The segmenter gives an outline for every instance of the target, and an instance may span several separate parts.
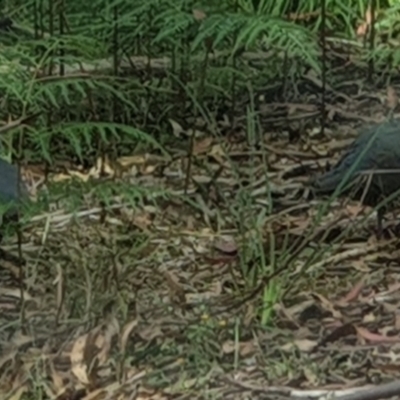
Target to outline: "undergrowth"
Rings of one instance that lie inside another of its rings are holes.
[[[228,114],[231,127],[235,126],[237,117],[244,112],[241,103],[249,97],[252,105],[247,114],[247,139],[255,149],[261,140],[262,129],[254,102],[262,82],[279,81],[293,84],[310,67],[317,75],[321,72],[319,38],[321,19],[312,15],[320,6],[312,1],[305,3],[250,1],[196,4],[185,1],[176,2],[154,0],[144,3],[115,1],[104,5],[101,0],[87,5],[64,1],[57,6],[41,4],[39,8],[36,1],[23,2],[9,14],[14,24],[3,36],[2,67],[0,81],[0,90],[3,94],[2,119],[17,121],[6,125],[1,138],[6,152],[24,163],[42,160],[51,165],[57,160],[75,157],[80,164],[89,165],[106,155],[112,160],[144,148],[158,152],[166,158],[171,157],[165,147],[170,143],[171,121],[178,120],[185,132],[190,128],[208,130],[221,141],[218,116],[212,110],[222,98],[223,104],[222,112]],[[236,199],[224,199],[233,217],[232,225],[244,239],[241,270],[249,288],[283,268],[292,271],[296,258],[291,257],[293,248],[277,248],[273,230],[265,236],[264,228],[275,211],[267,180],[266,206],[258,215],[251,212],[253,205],[245,187],[238,189]],[[93,203],[108,208],[115,192],[133,207],[143,206],[145,197],[157,204],[157,198],[166,199],[172,195],[163,188],[143,188],[134,184],[108,184],[100,183],[89,190]],[[327,1],[327,30],[337,30],[354,40],[357,36],[355,21],[360,21],[368,10],[365,2],[341,3]],[[70,211],[82,208],[82,189],[70,184],[50,199],[47,194],[38,194],[45,205],[55,201]],[[264,325],[270,322],[270,307],[281,298],[282,288],[288,286],[281,272],[278,280],[272,277],[264,290],[261,315]],[[379,13],[379,30],[385,35],[397,5]],[[388,47],[381,51],[378,46],[376,50],[364,49],[365,57],[374,56],[377,66],[387,60]],[[247,255],[259,257],[256,268],[249,269]],[[216,212],[214,227],[224,228]],[[307,265],[323,254],[318,254],[303,262]],[[151,58],[159,58],[159,64],[155,68],[151,64]],[[390,57],[395,63],[397,50],[391,49]],[[266,48],[268,56],[265,60],[256,57],[263,54]],[[295,18],[309,14],[307,19]],[[191,152],[189,141],[186,152]],[[263,162],[268,177],[267,164]],[[238,168],[231,162],[232,169]]]

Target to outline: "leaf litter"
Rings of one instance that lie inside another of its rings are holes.
[[[256,148],[228,138],[217,141],[198,130],[193,146],[193,160],[190,178],[185,188],[187,161],[184,151],[170,149],[171,159],[150,155],[126,157],[108,165],[104,170],[111,178],[127,180],[132,185],[164,188],[171,197],[143,200],[134,207],[115,194],[102,220],[103,206],[93,205],[89,193],[85,206],[73,213],[63,211],[62,205],[45,215],[35,216],[24,231],[24,291],[18,286],[19,267],[10,262],[1,262],[0,390],[2,398],[17,399],[29,398],[80,399],[249,398],[303,395],[315,397],[327,392],[350,393],[355,389],[396,379],[399,368],[399,253],[395,236],[377,242],[366,209],[344,199],[335,200],[311,236],[307,237],[321,201],[307,199],[307,184],[309,177],[332,163],[352,139],[348,133],[337,139],[335,123],[324,139],[315,131],[302,140],[292,141],[285,134],[265,133],[266,148]],[[53,181],[98,177],[100,165],[89,170],[53,176]],[[260,325],[260,313],[270,306],[273,312],[268,329]],[[269,301],[266,290],[276,283],[282,291],[275,301]],[[291,117],[310,110],[289,105]],[[172,121],[176,137],[186,134],[178,123]],[[16,253],[11,237],[4,247],[6,252]],[[346,115],[337,110],[344,120],[358,109],[348,106]],[[341,129],[355,134],[352,126],[341,124]],[[389,102],[395,102],[393,93],[389,91]],[[320,258],[311,256],[316,251],[322,251]],[[387,221],[388,227],[396,224],[393,218]],[[36,169],[36,181],[43,181]]]

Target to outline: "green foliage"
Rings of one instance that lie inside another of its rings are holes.
[[[232,97],[232,81],[241,91],[251,83],[255,86],[270,79],[301,76],[308,67],[320,73],[320,49],[317,41],[321,20],[319,15],[310,19],[299,17],[320,11],[320,2],[312,0],[305,2],[286,0],[272,2],[261,0],[231,0],[220,3],[182,0],[117,1],[107,2],[99,0],[89,4],[69,1],[61,6],[30,0],[13,7],[10,17],[15,21],[15,29],[5,37],[15,40],[2,48],[1,61],[0,90],[7,105],[0,114],[3,120],[8,119],[10,114],[17,116],[41,113],[35,122],[40,129],[30,126],[29,144],[41,149],[47,160],[57,147],[52,132],[65,131],[64,140],[80,157],[99,145],[99,136],[108,147],[110,137],[101,128],[98,136],[93,124],[93,116],[98,121],[109,121],[117,118],[122,124],[140,127],[151,126],[152,131],[162,131],[166,117],[183,109],[174,101],[177,78],[181,81],[181,86],[188,86],[208,97]],[[348,34],[354,38],[356,23],[364,18],[368,3],[364,1],[340,2],[327,0],[327,28],[339,35]],[[127,77],[113,76],[113,56],[119,60],[142,55],[154,57],[168,56],[172,61],[163,68],[168,74],[160,79],[148,71],[146,80],[139,74]],[[270,54],[262,68],[254,68],[242,55],[243,51],[259,52],[266,48]],[[131,131],[115,126],[112,130],[109,125],[107,129],[116,142],[125,143],[122,137],[132,139]],[[391,12],[385,12],[381,27],[395,26],[396,4]],[[386,49],[370,55],[382,63],[386,61],[391,50]],[[46,76],[54,65],[64,65],[64,76]],[[165,112],[150,112],[155,99],[165,105]],[[49,114],[56,124],[61,120],[69,123],[43,130],[42,126],[48,126]],[[206,71],[203,63],[195,62],[216,54],[215,60],[208,63]],[[64,34],[59,34],[60,12],[65,17]],[[155,144],[142,132],[135,140]],[[193,72],[190,78],[181,76],[184,70]],[[204,17],[196,17],[194,10],[204,11]],[[109,107],[104,109],[104,104],[113,104],[119,115]],[[285,58],[291,61],[282,69]],[[293,16],[299,16],[298,22],[292,22]],[[89,124],[84,130],[81,124]],[[94,67],[100,72],[92,73]]]

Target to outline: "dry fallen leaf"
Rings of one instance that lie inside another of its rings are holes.
[[[184,133],[184,130],[181,125],[177,122],[171,119],[169,119],[170,124],[171,124],[173,135],[178,138],[179,138],[182,133]]]
[[[8,400],[20,400],[24,394],[28,392],[28,388],[27,385],[23,385],[17,389],[16,390],[10,397],[9,394],[5,394],[5,398]]]
[[[314,296],[319,299],[321,306],[325,309],[332,313],[333,318],[338,319],[338,320],[342,319],[342,315],[341,312],[336,309],[333,303],[329,301],[326,297],[319,293],[313,293],[313,297]]]
[[[92,383],[92,378],[94,375],[94,369],[96,366],[93,361],[98,352],[97,347],[95,343],[100,331],[100,327],[97,327],[92,331],[77,338],[72,347],[70,354],[71,369],[76,378],[84,385],[88,385]]]
[[[195,141],[195,142],[193,146],[193,153],[194,155],[198,155],[206,153],[211,149],[211,146],[213,142],[213,138],[212,137],[208,137],[201,140]]]
[[[397,94],[395,90],[392,86],[388,86],[387,89],[387,105],[390,110],[394,110],[397,107],[398,103],[398,98]]]
[[[125,325],[122,329],[122,332],[120,340],[120,350],[123,355],[125,353],[128,341],[129,338],[133,329],[137,327],[138,325],[138,321],[139,320],[135,319]]]
[[[350,218],[355,217],[357,217],[363,211],[364,207],[360,204],[347,204],[345,208],[346,209],[346,213]]]
[[[204,11],[197,9],[193,9],[192,11],[193,17],[196,19],[194,20],[200,21],[204,20],[206,17],[206,15]]]
[[[76,339],[73,345],[70,356],[71,368],[72,372],[79,381],[85,385],[89,385],[89,380],[87,372],[87,367],[84,361],[84,351],[88,335],[86,334]]]
[[[364,339],[367,341],[378,344],[387,343],[400,343],[400,337],[398,336],[390,336],[390,337],[370,332],[370,331],[365,328],[361,327],[356,327],[356,330],[359,337]]]
[[[370,28],[372,21],[372,15],[371,8],[369,5],[365,13],[365,18],[363,22],[358,26],[356,31],[358,37],[364,37],[368,32]]]
[[[147,342],[149,342],[157,338],[161,338],[164,336],[163,332],[161,328],[158,324],[155,323],[149,326],[138,330],[138,333],[137,333],[139,337]]]
[[[180,285],[178,278],[171,272],[168,271],[164,269],[161,269],[161,271],[166,280],[167,286],[168,284],[170,298],[171,302],[175,303],[176,304],[185,304],[186,300],[185,296],[185,292],[184,288]]]
[[[214,248],[226,254],[232,254],[236,253],[238,249],[237,246],[235,239],[232,237],[225,236],[223,237],[219,237],[215,240],[214,244]]]
[[[352,301],[357,299],[364,286],[364,278],[362,278],[350,291],[346,296],[338,301],[337,300],[337,304],[343,306]]]
[[[231,354],[237,351],[238,351],[241,356],[244,357],[248,356],[252,354],[253,354],[256,349],[255,345],[254,345],[253,341],[243,342],[237,342],[230,340],[226,341],[222,344],[222,349],[225,355],[226,354]]]
[[[316,341],[312,340],[305,339],[302,339],[298,340],[294,340],[294,345],[301,351],[307,353],[312,351],[318,344]]]

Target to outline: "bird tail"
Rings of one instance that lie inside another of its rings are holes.
[[[344,178],[343,173],[334,168],[320,177],[316,178],[312,184],[314,190],[319,193],[331,193],[335,191]],[[344,185],[347,186],[349,182]]]

